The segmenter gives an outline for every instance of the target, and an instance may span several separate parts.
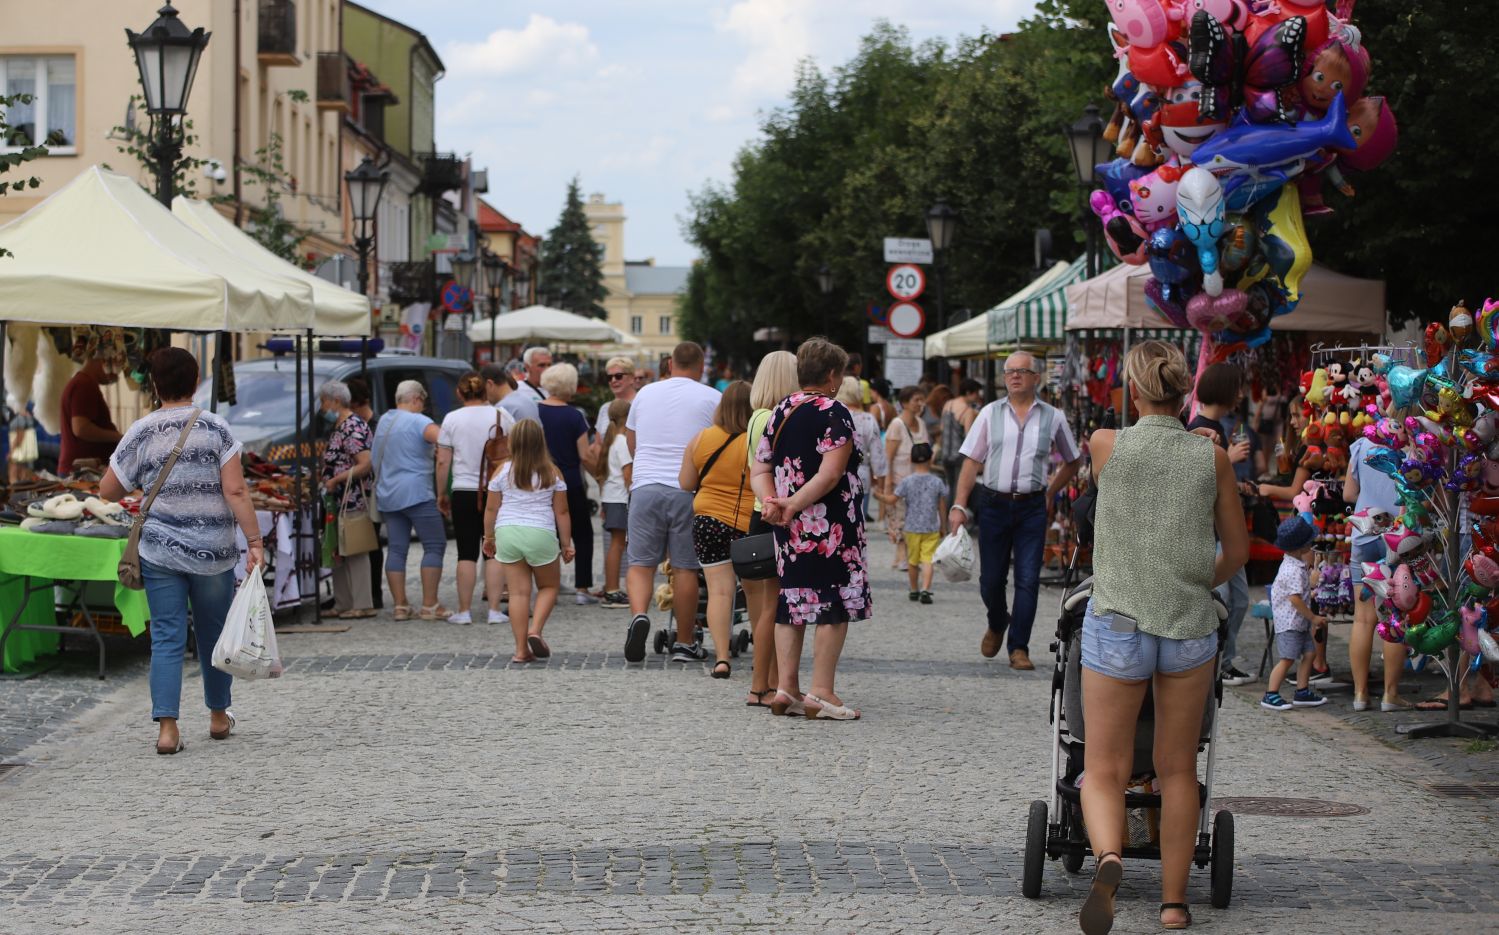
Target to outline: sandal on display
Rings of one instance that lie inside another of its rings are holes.
[[[773,714],[777,716],[800,716],[805,715],[806,711],[803,701],[795,698],[787,692],[776,690],[770,706]]]
[[[803,699],[805,706],[805,715],[807,719],[856,720],[860,719],[861,713],[855,709],[844,705],[834,704],[810,693],[805,693]]]
[[[226,712],[228,723],[228,727],[221,731],[210,730],[210,738],[217,740],[222,740],[228,738],[236,725],[236,719],[232,713]]]
[[[1192,923],[1192,917],[1189,905],[1185,903],[1162,903],[1159,910],[1162,914],[1168,910],[1181,910],[1186,917],[1181,921],[1175,922],[1162,922],[1163,928],[1170,930],[1180,930],[1188,928]]]
[[[1084,935],[1106,935],[1111,930],[1114,920],[1114,900],[1122,875],[1122,859],[1119,853],[1110,851],[1098,856],[1094,880],[1079,916],[1079,925]]]
[[[731,675],[731,664],[725,660],[720,660],[715,663],[711,672],[711,677],[715,679],[728,679]]]

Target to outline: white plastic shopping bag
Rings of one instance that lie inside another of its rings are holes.
[[[251,679],[279,677],[283,671],[275,636],[270,602],[258,567],[240,585],[228,613],[222,633],[212,651],[211,662],[214,667],[237,677]]]
[[[946,537],[939,544],[934,553],[933,563],[949,582],[960,582],[968,580],[972,575],[975,563],[975,556],[972,540],[965,526],[959,525]]]

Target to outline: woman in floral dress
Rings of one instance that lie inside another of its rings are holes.
[[[324,450],[320,475],[325,491],[334,498],[339,510],[357,513],[366,510],[365,479],[371,472],[370,450],[372,434],[367,422],[351,410],[351,392],[346,384],[333,380],[319,389],[320,414],[332,428]],[[366,555],[343,556],[336,555],[332,572],[335,601],[333,615],[344,619],[361,619],[377,616],[372,604],[372,580]]]
[[[864,490],[858,474],[861,459],[856,447],[854,421],[849,410],[835,399],[848,360],[845,351],[824,339],[812,338],[797,351],[798,380],[803,388],[777,406],[758,445],[751,484],[764,505],[762,519],[774,526],[780,590],[777,612],[776,642],[779,682],[771,711],[815,719],[854,720],[861,714],[841,701],[833,689],[836,669],[850,622],[869,618],[871,611],[863,517],[859,506]],[[798,672],[806,625],[816,624],[811,691],[800,693]]]

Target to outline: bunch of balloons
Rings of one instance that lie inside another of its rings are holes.
[[[1499,623],[1499,367],[1499,301],[1489,300],[1476,317],[1460,304],[1452,309],[1447,326],[1435,322],[1428,327],[1419,368],[1395,363],[1376,353],[1368,364],[1378,398],[1365,408],[1373,420],[1363,431],[1375,446],[1363,460],[1393,480],[1403,510],[1399,516],[1367,508],[1350,519],[1363,534],[1380,534],[1387,551],[1385,561],[1363,564],[1364,581],[1375,600],[1380,619],[1377,631],[1385,641],[1407,643],[1415,652],[1435,654],[1456,642],[1475,658],[1499,663],[1499,648],[1492,631]]]
[[[1394,116],[1383,96],[1366,96],[1371,62],[1358,30],[1350,22],[1354,0],[1339,0],[1334,14],[1325,0],[1106,0],[1112,19],[1110,33],[1120,68],[1109,92],[1117,107],[1104,135],[1117,145],[1118,158],[1096,168],[1104,187],[1092,194],[1090,204],[1103,223],[1108,247],[1124,263],[1151,266],[1145,292],[1152,306],[1179,327],[1194,327],[1222,343],[1261,344],[1269,338],[1269,320],[1294,310],[1312,257],[1302,218],[1332,212],[1322,198],[1325,183],[1351,197],[1354,193],[1341,170],[1371,171],[1392,154],[1398,135]]]

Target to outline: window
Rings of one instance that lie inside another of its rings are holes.
[[[13,56],[0,56],[0,95],[33,95],[32,102],[12,106],[7,115],[10,128],[0,148],[6,150],[35,145],[47,145],[52,154],[67,155],[76,153],[76,90],[75,65],[73,56]]]
[[[632,334],[637,335],[643,334],[643,317],[638,315],[631,316],[630,323],[630,329]]]
[[[669,315],[663,315],[659,317],[659,334],[664,335],[670,335],[672,332],[672,317]]]

